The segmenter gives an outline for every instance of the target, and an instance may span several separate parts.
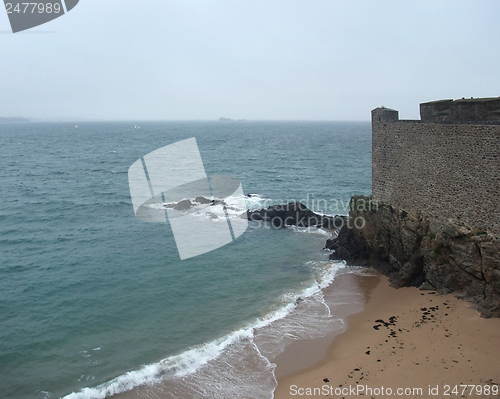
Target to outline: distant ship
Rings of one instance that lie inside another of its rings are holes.
[[[78,129],[80,127],[77,125],[75,125],[75,129]]]
[[[134,125],[134,128],[136,129],[140,129],[142,128],[136,125]]]

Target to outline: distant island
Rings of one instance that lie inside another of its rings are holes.
[[[239,122],[243,122],[247,121],[245,119],[241,119],[235,120],[230,118],[220,117],[218,121],[221,122],[233,122],[237,121]]]
[[[29,122],[31,121],[27,119],[22,117],[0,117],[0,123],[4,123],[11,122],[20,123]]]

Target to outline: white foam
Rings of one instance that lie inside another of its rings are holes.
[[[148,383],[150,384],[161,381],[161,365],[158,363],[146,366],[145,366],[139,370],[129,372],[114,379],[104,384],[91,388],[85,388],[77,393],[74,392],[68,395],[64,396],[64,399],[103,399],[107,397],[131,390],[136,387]]]
[[[283,294],[276,308],[263,316],[252,321],[242,328],[228,333],[203,345],[191,348],[177,355],[171,356],[157,363],[144,366],[140,370],[131,371],[96,387],[83,389],[65,396],[64,399],[101,399],[131,390],[140,386],[149,385],[151,391],[157,391],[172,398],[221,398],[228,399],[244,397],[246,392],[252,392],[252,398],[272,399],[276,383],[272,361],[292,340],[318,338],[330,331],[341,331],[346,328],[344,321],[337,317],[333,317],[324,295],[323,289],[329,286],[344,267],[344,263],[326,262],[309,262],[308,266],[315,271],[315,279],[311,280],[310,284],[297,291],[290,291]]]
[[[292,225],[287,227],[291,228],[294,231],[300,233],[306,233],[319,235],[327,237],[331,237],[332,233],[328,231],[321,228],[315,226],[303,227]]]
[[[204,399],[208,398],[239,399],[243,397],[251,397],[257,399],[271,399],[277,384],[274,375],[274,365],[263,356],[251,339],[244,339],[239,344],[228,347],[224,354],[213,361],[201,367],[197,372],[178,379],[168,380],[159,385],[148,390],[148,397]]]
[[[281,318],[271,325],[258,331],[255,338],[255,342],[265,356],[271,360],[284,351],[285,347],[293,341],[300,339],[312,339],[321,337],[332,331],[342,331],[345,327],[343,320],[332,316],[329,308],[324,299],[323,289],[329,286],[333,281],[339,270],[345,266],[341,263],[325,262],[309,262],[310,266],[314,266],[317,272],[317,281],[297,294],[292,294],[291,297],[295,297],[294,309],[287,317]]]
[[[273,203],[273,200],[269,198],[263,197],[257,194],[252,194],[251,197],[245,196],[245,200],[247,208],[250,210],[257,210],[262,209],[266,207],[271,203]]]

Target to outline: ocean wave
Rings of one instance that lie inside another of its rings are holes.
[[[323,290],[333,282],[335,277],[346,264],[326,262],[309,262],[308,266],[315,270],[315,278],[304,288],[283,293],[276,305],[275,309],[271,309],[263,316],[255,319],[240,328],[204,344],[190,348],[182,353],[168,357],[156,363],[143,366],[141,369],[129,372],[101,385],[69,394],[63,399],[102,399],[146,385],[158,390],[165,396],[166,391],[174,398],[190,397],[195,398],[213,397],[236,398],[241,397],[241,391],[231,393],[237,381],[248,381],[249,374],[255,376],[255,386],[250,388],[261,392],[256,398],[271,398],[276,385],[273,372],[275,366],[271,362],[292,340],[318,338],[335,329],[341,332],[345,327],[343,321],[332,317],[329,308],[324,299]],[[212,389],[214,378],[218,379],[217,390]],[[263,389],[263,380],[267,388]]]

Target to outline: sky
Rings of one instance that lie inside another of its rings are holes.
[[[327,0],[80,0],[79,4],[66,15],[27,31],[12,34],[6,13],[0,13],[0,117],[69,118],[118,120],[215,120],[221,117],[252,120],[322,120],[369,121],[371,109],[384,106],[398,110],[401,119],[419,119],[419,103],[448,98],[500,96],[500,0],[351,0],[347,1]]]

